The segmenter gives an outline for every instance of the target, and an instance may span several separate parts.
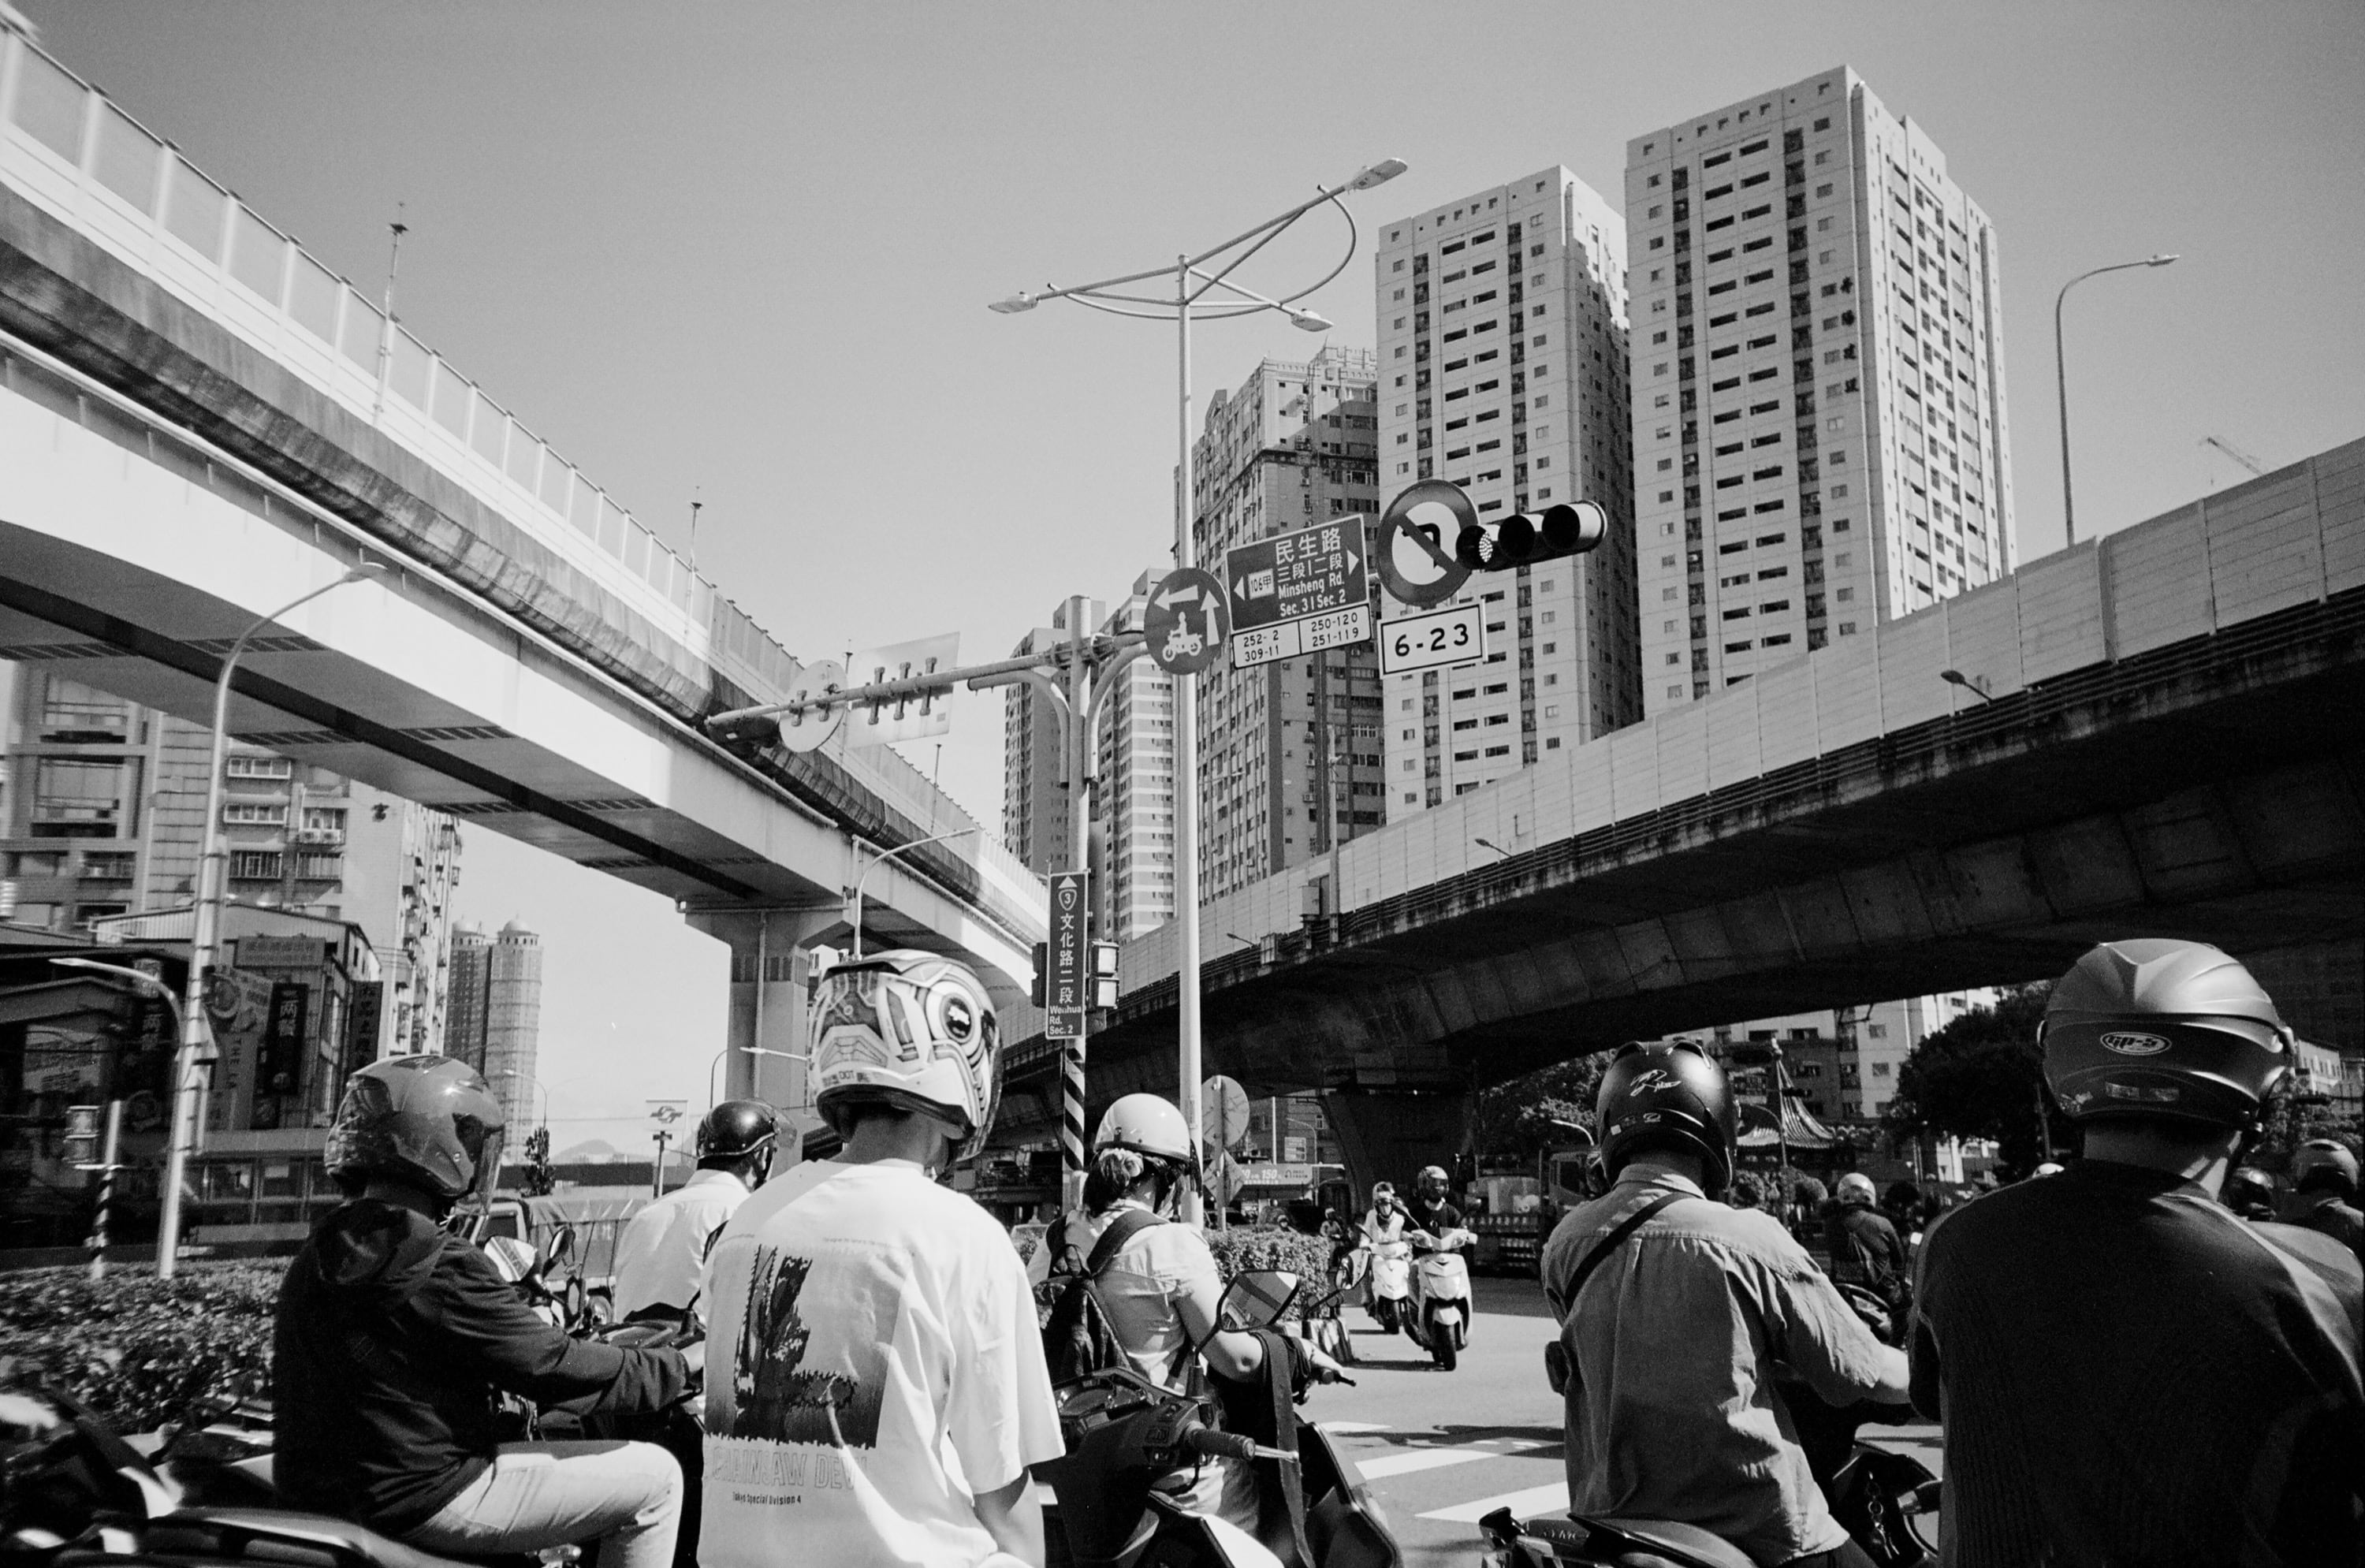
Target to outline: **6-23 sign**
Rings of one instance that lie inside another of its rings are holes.
[[[1384,675],[1479,662],[1486,655],[1483,604],[1468,603],[1384,622],[1379,626],[1380,665]]]

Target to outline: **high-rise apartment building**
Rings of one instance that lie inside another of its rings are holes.
[[[1223,662],[1199,678],[1196,706],[1202,896],[1212,897],[1305,861],[1383,823],[1381,718],[1375,648],[1366,643],[1239,670]],[[1376,362],[1371,352],[1327,347],[1307,363],[1264,361],[1238,389],[1210,395],[1201,437],[1194,443],[1194,549],[1201,563],[1220,573],[1227,551],[1259,539],[1353,515],[1375,521],[1379,506],[1374,395]]]
[[[1604,200],[1564,168],[1552,167],[1379,227],[1375,264],[1380,345],[1378,406],[1381,491],[1390,495],[1420,477],[1449,478],[1468,492],[1482,520],[1588,498],[1609,514],[1609,536],[1593,554],[1474,577],[1454,602],[1483,602],[1490,653],[1478,666],[1391,678],[1384,696],[1385,811],[1392,819],[1420,811],[1641,718],[1628,395],[1626,225]]]
[[[1944,155],[1917,124],[1891,114],[1850,69],[1839,68],[1678,122],[1629,141],[1626,208],[1633,246],[1632,446],[1636,464],[1645,703],[1653,714],[1705,696],[1789,658],[2003,575],[2014,559],[1996,235],[1985,213],[1948,177]]]
[[[13,920],[65,930],[113,916],[158,913],[191,903],[203,838],[211,738],[208,728],[112,695],[42,662],[9,665],[0,718],[6,757],[0,778],[0,876],[13,886]],[[385,1051],[436,1050],[450,896],[458,876],[459,833],[449,816],[233,736],[225,760],[222,828],[228,858],[226,897],[233,902],[350,923],[363,929],[378,956],[385,1011],[376,1035]]]
[[[1041,876],[1070,868],[1071,823],[1061,721],[1053,701],[1029,682],[1005,688],[1003,839],[1027,867]],[[1070,640],[1070,601],[1063,600],[1054,609],[1050,626],[1033,629],[1011,650],[1011,658],[1034,656]],[[1103,600],[1083,599],[1078,622],[1089,633],[1106,612]]]
[[[446,1025],[447,1054],[468,1062],[486,1076],[512,1127],[531,1126],[539,1120],[535,1089],[543,958],[538,936],[513,921],[490,936],[479,926],[462,926],[454,935]]]
[[[1110,677],[1117,684],[1100,700],[1095,735],[1097,779],[1093,800],[1095,935],[1105,940],[1124,941],[1168,922],[1175,910],[1174,839],[1174,679],[1146,657],[1135,659]],[[1138,577],[1128,597],[1109,614],[1101,630],[1115,633],[1141,629],[1150,594],[1164,572],[1154,567]]]

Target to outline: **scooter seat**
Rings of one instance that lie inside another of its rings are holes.
[[[172,1531],[175,1526],[241,1538],[318,1548],[338,1561],[365,1562],[375,1568],[475,1568],[475,1564],[423,1551],[353,1522],[324,1515],[263,1509],[196,1508],[180,1510],[154,1522],[151,1530]]]
[[[1608,1544],[1630,1545],[1652,1551],[1673,1554],[1673,1561],[1688,1568],[1755,1568],[1752,1559],[1733,1544],[1700,1528],[1678,1521],[1637,1518],[1608,1518],[1586,1516],[1576,1520],[1591,1532],[1587,1549],[1597,1551]]]

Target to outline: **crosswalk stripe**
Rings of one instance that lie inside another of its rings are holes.
[[[1539,1514],[1564,1514],[1568,1506],[1568,1492],[1565,1481],[1485,1498],[1420,1514],[1419,1518],[1473,1524],[1497,1508],[1507,1508],[1522,1519]]]
[[[1328,1420],[1317,1423],[1323,1431],[1338,1435],[1355,1435],[1392,1429],[1384,1423],[1351,1420]]]
[[[1504,1457],[1551,1445],[1542,1442],[1522,1441],[1489,1448],[1448,1447],[1418,1449],[1366,1461],[1357,1460],[1357,1468],[1367,1480],[1421,1472],[1486,1459]]]

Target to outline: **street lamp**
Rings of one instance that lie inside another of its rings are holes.
[[[850,898],[849,920],[852,932],[853,957],[858,960],[862,956],[862,910],[863,890],[870,874],[885,863],[923,847],[980,832],[979,828],[972,825],[913,842],[880,853],[858,875]]]
[[[160,1206],[157,1270],[159,1279],[172,1279],[177,1263],[182,1192],[194,1131],[198,1071],[210,1066],[215,1054],[203,1006],[203,983],[217,959],[226,853],[221,823],[230,690],[237,662],[256,633],[310,600],[348,584],[377,577],[388,568],[383,564],[364,560],[330,583],[310,590],[246,625],[222,657],[216,682],[206,812],[193,917],[191,955],[180,1022],[180,1047],[175,1062],[166,1160]]]
[[[1940,671],[1940,678],[1946,683],[1963,688],[1977,696],[1983,703],[1991,703],[1997,700],[1979,678],[1967,676],[1959,670],[1950,668]]]
[[[1474,846],[1490,851],[1507,858],[1513,853],[1484,837],[1474,837],[1472,841]]]
[[[1178,569],[1195,566],[1193,520],[1191,328],[1194,319],[1225,319],[1272,309],[1306,331],[1325,331],[1330,323],[1296,304],[1337,277],[1351,261],[1359,237],[1353,218],[1339,198],[1344,193],[1372,189],[1406,171],[1405,161],[1390,157],[1366,166],[1285,212],[1197,254],[1180,254],[1171,265],[1075,286],[1022,292],[988,307],[1000,314],[1018,314],[1051,299],[1064,299],[1110,314],[1175,322],[1178,352],[1176,496],[1173,556]],[[1195,683],[1189,678],[1175,681],[1175,773],[1178,783],[1175,846],[1176,913],[1180,924],[1178,966],[1179,1043],[1178,1101],[1198,1147],[1202,1034],[1198,844],[1199,819]],[[1306,214],[1327,204],[1335,207],[1349,225],[1348,245],[1338,263],[1315,283],[1280,299],[1264,297],[1228,280],[1231,274]],[[1171,274],[1172,295],[1137,295],[1125,290]],[[1198,1219],[1196,1190],[1185,1194],[1186,1218]],[[1200,302],[1219,289],[1218,301],[1203,307]]]
[[[2066,365],[2063,354],[2063,305],[2069,289],[2086,279],[2114,271],[2166,266],[2180,259],[2178,253],[2159,253],[2142,260],[2103,266],[2078,274],[2064,284],[2057,296],[2055,317],[2057,390],[2064,481],[2064,512],[2065,549],[2075,543],[2071,470],[2066,386]]]

